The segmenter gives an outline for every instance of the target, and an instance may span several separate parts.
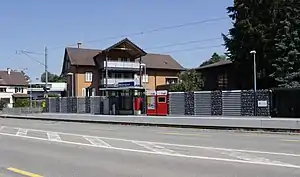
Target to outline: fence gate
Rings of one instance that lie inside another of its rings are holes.
[[[222,108],[223,116],[241,116],[241,91],[237,90],[232,90],[234,91],[222,91],[222,97],[223,103],[222,101],[223,106]]]

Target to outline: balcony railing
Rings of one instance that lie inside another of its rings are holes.
[[[135,69],[139,69],[140,65],[138,62],[130,62],[114,61],[108,61],[107,63],[107,67],[110,68],[124,68],[128,69],[126,68]],[[103,65],[104,68],[106,63],[106,62],[104,60]]]
[[[107,83],[109,85],[113,85],[117,86],[119,84],[117,83],[126,82],[135,82],[135,85],[139,85],[139,79],[127,78],[129,79],[125,78],[108,78]],[[105,85],[106,83],[106,79],[102,79],[101,82],[101,84]]]

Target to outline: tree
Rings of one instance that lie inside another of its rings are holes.
[[[58,75],[48,72],[48,82],[66,82],[66,78],[62,76],[58,76]],[[41,81],[44,82],[45,82],[46,75],[45,72],[41,75]]]
[[[218,62],[222,60],[226,60],[226,56],[224,55],[220,55],[216,53],[213,53],[213,54],[209,60],[203,62],[200,66],[200,67],[211,64]]]
[[[276,12],[276,18],[278,22],[277,26],[277,32],[275,38],[275,47],[277,51],[277,56],[273,63],[274,71],[270,76],[274,77],[279,87],[283,87],[290,88],[300,87],[300,35],[300,2],[295,0],[287,0],[277,4],[282,7],[280,11]]]
[[[223,35],[224,40],[227,51],[227,55],[233,62],[236,68],[237,75],[239,78],[241,89],[247,89],[252,88],[253,78],[253,57],[248,53],[252,50],[256,50],[258,81],[258,87],[263,88],[268,88],[276,86],[286,87],[292,80],[296,86],[297,74],[295,71],[300,69],[300,65],[294,65],[294,62],[298,60],[299,56],[295,49],[300,47],[297,37],[300,31],[299,24],[299,1],[295,0],[261,0],[257,1],[249,0],[235,0],[233,6],[227,8],[230,17],[233,21],[233,28],[230,29],[228,35]],[[291,66],[296,67],[291,71]]]
[[[169,91],[172,92],[182,92],[193,91],[197,91],[201,90],[203,83],[200,73],[199,73],[194,70],[189,70],[180,74],[179,77],[180,82],[176,84],[172,85],[171,86]]]

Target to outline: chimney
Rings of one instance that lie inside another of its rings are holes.
[[[11,73],[11,68],[7,68],[7,72],[9,76]]]
[[[82,44],[82,42],[79,42],[78,41],[77,46],[79,49]]]

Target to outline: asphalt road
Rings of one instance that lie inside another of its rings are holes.
[[[151,177],[155,176],[168,177],[255,177],[283,177],[293,177],[300,176],[300,135],[253,133],[227,131],[170,128],[116,125],[111,125],[45,121],[0,119],[0,176],[14,177],[23,176],[37,177],[41,176],[52,177],[100,177]]]

